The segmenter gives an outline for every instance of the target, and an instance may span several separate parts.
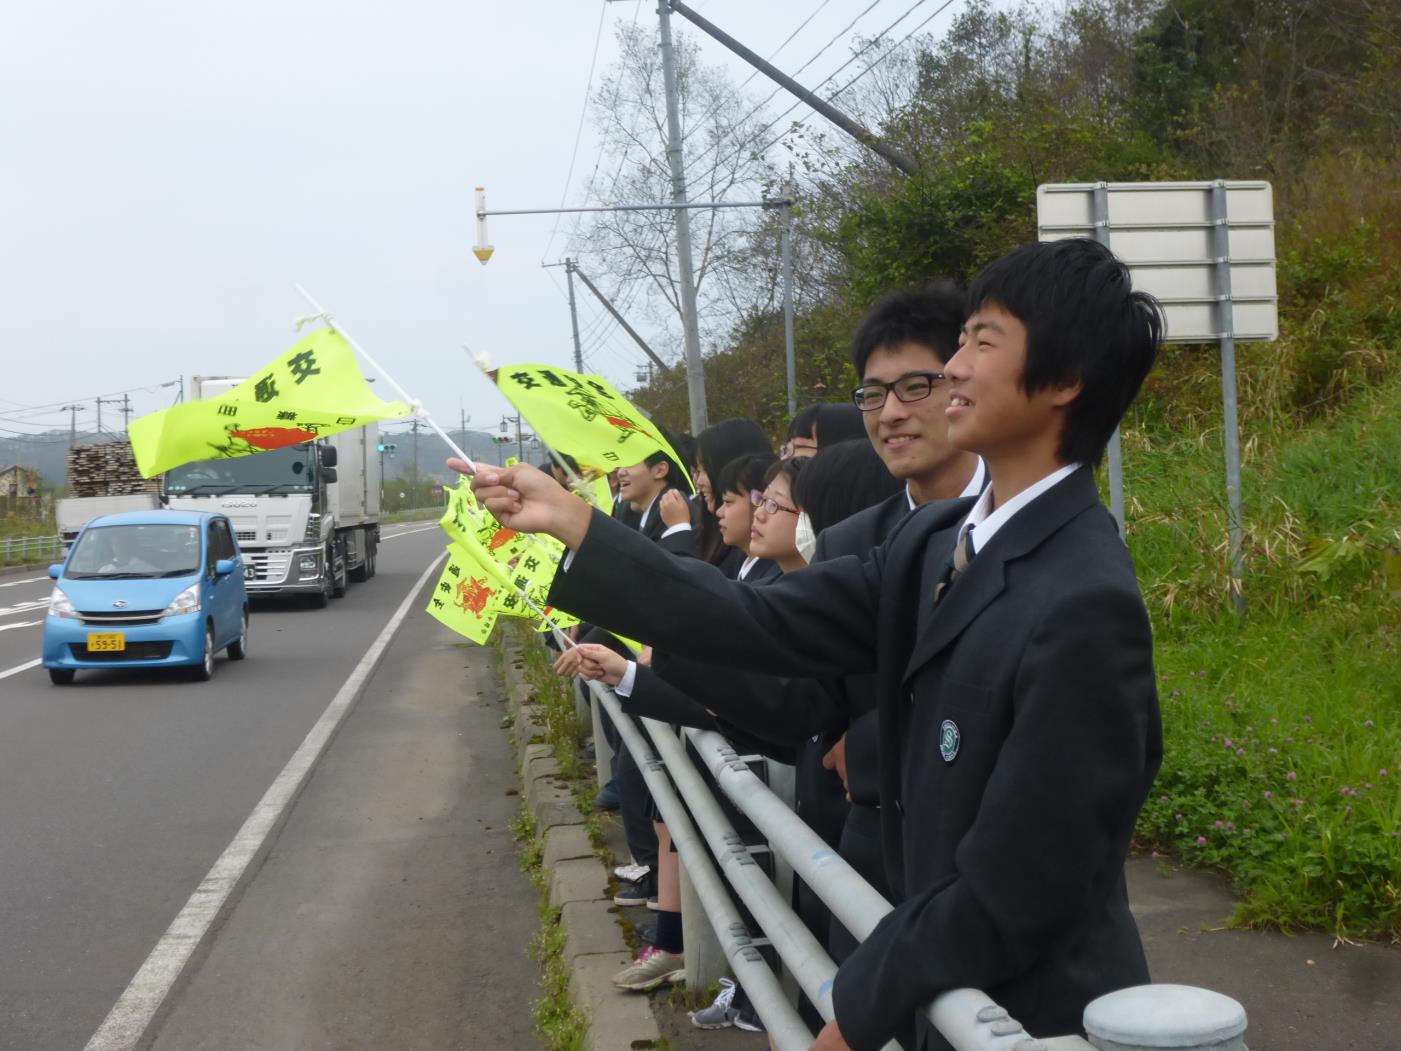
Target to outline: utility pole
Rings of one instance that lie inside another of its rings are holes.
[[[576,373],[583,373],[583,361],[580,340],[576,304],[575,291],[573,278],[575,273],[576,263],[572,258],[566,258],[565,263],[568,291],[568,299],[570,312],[574,353],[574,369]]]
[[[97,412],[96,426],[99,436],[102,432],[102,425],[101,421],[102,409],[103,404],[112,404],[116,405],[123,404],[126,396],[122,398],[106,398],[100,397],[96,398]]]
[[[707,424],[705,384],[699,336],[688,209],[679,206],[675,211],[679,288],[684,335],[691,433],[698,436]],[[687,200],[679,109],[679,94],[670,21],[670,0],[660,0],[658,8],[660,27],[660,43],[666,96],[668,136],[667,154],[671,175],[674,205],[685,205]]]
[[[657,367],[665,368],[664,363],[600,290],[594,284],[575,262],[572,270],[619,324],[644,352],[649,359],[647,367],[650,376],[653,362]]]
[[[790,204],[786,198],[781,205],[781,254],[783,277],[783,308],[785,339],[785,358],[788,414],[790,419],[797,413],[796,398],[796,373],[792,287],[792,221]]]
[[[129,397],[127,394],[123,394],[122,400],[123,430],[126,431],[129,427],[129,421],[131,413]]]
[[[70,411],[70,436],[68,446],[70,451],[76,443],[76,411],[85,411],[85,406],[74,403],[62,407],[60,411]]]
[[[418,440],[419,426],[419,419],[415,416],[411,422],[412,444],[413,451],[411,500],[418,500],[419,468],[419,444]]]

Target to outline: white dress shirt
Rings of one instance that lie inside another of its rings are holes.
[[[975,470],[970,481],[959,495],[959,498],[978,496],[983,489],[984,481],[986,477],[986,468],[980,456],[976,460]],[[916,509],[917,505],[907,484],[905,492],[910,511]]]
[[[1019,511],[1043,493],[1078,470],[1081,464],[1071,464],[1062,467],[1034,483],[995,509],[992,508],[993,490],[991,485],[985,490],[959,529],[955,546],[963,543],[965,535],[971,533],[974,553],[983,550],[997,532]]]

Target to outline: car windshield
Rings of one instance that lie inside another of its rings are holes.
[[[75,546],[64,573],[66,577],[74,579],[126,579],[189,576],[199,571],[201,551],[199,526],[168,524],[130,524],[89,528],[81,536]]]
[[[310,467],[311,447],[308,443],[253,455],[195,462],[172,469],[166,476],[166,491],[170,494],[196,494],[306,492],[314,488]]]

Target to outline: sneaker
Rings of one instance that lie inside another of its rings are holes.
[[[737,1012],[733,1024],[738,1029],[751,1032],[766,1032],[765,1028],[752,1007],[745,1007]]]
[[[620,809],[620,797],[615,783],[611,781],[601,788],[594,798],[594,809],[601,812],[612,812]]]
[[[655,945],[657,934],[657,922],[638,924],[634,929],[634,934],[638,941],[650,945]]]
[[[615,866],[613,873],[618,880],[629,882],[639,882],[651,874],[651,866],[636,864]]]
[[[647,897],[645,903],[647,908],[652,911],[660,911],[657,894],[653,893]]]
[[[723,977],[718,980],[721,988],[715,999],[708,1007],[690,1013],[689,1017],[692,1024],[698,1028],[712,1030],[730,1027],[735,1025],[738,1012],[733,1006],[733,1001],[736,991],[735,981]]]
[[[650,946],[641,951],[637,960],[612,977],[613,984],[623,989],[638,991],[647,991],[672,982],[684,979],[684,955],[667,953]]]
[[[620,886],[619,890],[613,898],[614,904],[623,907],[643,905],[656,900],[652,881],[649,876],[640,881],[631,883],[624,882]]]

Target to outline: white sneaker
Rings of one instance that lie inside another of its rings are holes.
[[[633,883],[639,882],[649,875],[651,871],[650,866],[634,864],[616,866],[613,871],[615,876],[621,881]]]
[[[698,1028],[712,1030],[734,1026],[738,1012],[732,1006],[736,990],[735,982],[728,978],[723,977],[719,979],[721,989],[715,999],[708,1007],[690,1013],[690,1022]]]

